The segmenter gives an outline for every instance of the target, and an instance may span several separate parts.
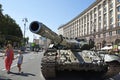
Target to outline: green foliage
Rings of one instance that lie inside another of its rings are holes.
[[[22,30],[21,30],[19,25],[15,22],[15,20],[11,18],[8,14],[4,15],[3,16],[2,10],[3,12],[2,6],[0,3],[0,36],[1,34],[3,38],[4,36],[5,40],[8,40],[20,42],[23,37]],[[1,36],[0,38],[1,39]],[[3,40],[0,40],[1,41]]]

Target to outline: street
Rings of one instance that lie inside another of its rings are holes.
[[[2,57],[0,57],[0,80],[44,80],[44,79],[40,71],[40,61],[42,60],[40,60],[42,56],[42,54],[43,52],[38,53],[38,54],[35,52],[29,52],[25,54],[23,54],[24,56],[22,67],[23,74],[22,72],[22,74],[18,74],[18,70],[16,65],[17,61],[18,60],[14,60],[12,65],[11,70],[12,73],[11,74],[7,74],[4,68],[4,61]]]

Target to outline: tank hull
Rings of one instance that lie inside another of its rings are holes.
[[[41,70],[43,74],[44,77],[47,78],[52,78],[56,77],[56,72],[61,71],[67,71],[65,70],[70,71],[92,71],[101,72],[105,72],[103,73],[107,72],[108,68],[107,64],[106,64],[103,62],[99,62],[99,61],[98,59],[95,63],[94,60],[87,61],[87,59],[85,62],[85,56],[82,56],[83,52],[85,55],[85,51],[81,52],[74,52],[70,50],[49,50],[45,52],[45,54],[42,59],[42,63],[41,66],[42,64]],[[87,52],[89,52],[88,50]],[[86,55],[88,55],[87,53]],[[93,59],[92,57],[91,59]]]

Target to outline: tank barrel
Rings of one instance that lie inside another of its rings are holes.
[[[43,37],[45,37],[58,44],[65,46],[65,47],[70,49],[73,48],[78,47],[76,48],[82,49],[87,47],[88,45],[88,43],[86,42],[81,42],[81,43],[77,41],[72,41],[64,39],[62,38],[64,37],[60,36],[54,32],[45,25],[42,23],[37,21],[33,21],[32,23],[31,21],[30,27],[29,25],[30,31]]]
[[[60,43],[62,39],[61,38],[60,36],[59,36],[54,32],[47,27],[42,23],[37,21],[33,21],[30,25],[29,27],[31,32],[36,33],[34,34],[42,35],[40,36],[45,37],[58,43]]]
[[[66,46],[66,47],[70,47],[69,43],[65,40],[61,37],[63,36],[60,36],[51,30],[45,25],[42,23],[37,21],[33,21],[32,23],[31,21],[30,27],[29,25],[30,31],[34,33],[42,36],[43,37],[45,37],[55,42]]]

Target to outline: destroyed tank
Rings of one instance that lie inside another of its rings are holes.
[[[51,43],[50,46],[45,52],[42,58],[41,63],[41,71],[44,77],[47,78],[52,78],[56,77],[56,72],[59,71],[66,71],[64,70],[71,71],[91,71],[106,72],[108,70],[108,66],[107,65],[104,61],[103,57],[102,57],[97,53],[89,49],[94,48],[84,39],[67,39],[63,37],[62,36],[57,34],[51,30],[46,26],[42,23],[37,21],[32,21],[30,25],[30,31],[43,37],[45,37],[51,40],[52,41],[52,45]]]

